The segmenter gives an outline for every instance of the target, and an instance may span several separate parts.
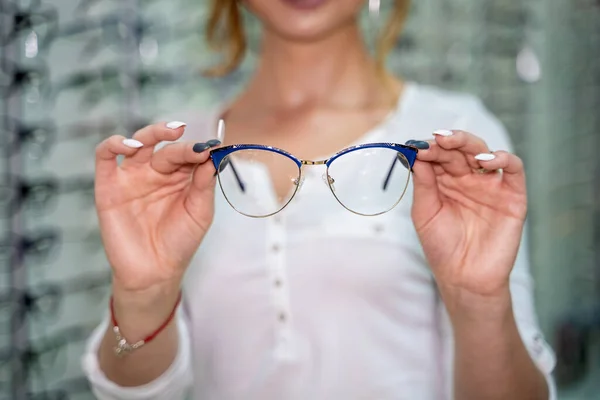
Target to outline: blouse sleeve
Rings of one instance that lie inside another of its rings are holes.
[[[540,329],[535,308],[534,297],[534,286],[530,268],[528,245],[528,224],[526,223],[520,247],[515,264],[510,276],[510,287],[513,304],[513,309],[520,335],[533,361],[546,378],[550,392],[549,400],[557,400],[556,387],[552,374],[557,359],[552,349],[546,341]],[[485,107],[479,100],[473,99],[469,103],[466,111],[461,114],[466,116],[457,121],[457,125],[449,128],[454,129],[461,129],[482,137],[487,143],[491,150],[501,150],[514,151],[508,134],[503,126]],[[454,346],[450,321],[446,309],[440,300],[438,318],[442,339],[442,346],[444,358],[443,368],[446,391],[449,397],[453,391],[453,356]]]
[[[109,380],[100,368],[97,354],[101,342],[109,323],[108,317],[99,325],[88,340],[85,353],[82,358],[82,368],[90,384],[95,397],[100,400],[184,400],[191,387],[192,379],[190,354],[191,346],[188,325],[182,308],[179,308],[176,318],[179,335],[179,343],[177,355],[168,369],[157,379],[142,386],[134,387],[122,387]]]

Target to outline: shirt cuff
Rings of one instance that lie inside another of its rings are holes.
[[[96,328],[88,340],[85,352],[81,360],[83,370],[97,399],[102,400],[161,400],[168,399],[173,400],[184,399],[191,386],[192,381],[190,352],[191,346],[188,328],[180,309],[176,317],[179,335],[178,352],[173,362],[163,374],[153,381],[141,386],[133,387],[122,387],[107,378],[100,368],[98,360],[98,349],[109,324],[109,317],[105,318],[101,324]]]
[[[552,373],[556,365],[556,358],[555,353],[539,331],[535,330],[531,330],[528,332],[524,333],[523,338],[529,353],[537,367],[542,372],[546,379],[548,386],[549,396],[549,400],[557,400],[557,392],[556,383],[552,375]]]

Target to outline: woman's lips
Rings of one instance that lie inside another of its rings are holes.
[[[313,9],[318,7],[325,3],[328,0],[281,0],[290,6],[294,8],[301,9]]]

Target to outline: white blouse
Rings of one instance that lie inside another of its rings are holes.
[[[214,223],[191,264],[184,282],[184,301],[178,316],[180,343],[177,358],[163,376],[141,387],[129,388],[120,387],[108,380],[99,368],[96,352],[109,320],[102,323],[89,340],[82,364],[98,399],[183,399],[189,392],[194,400],[333,400],[450,399],[452,394],[453,338],[448,317],[427,264],[410,217],[412,185],[399,205],[390,212],[376,217],[361,217],[348,212],[335,199],[320,177],[325,170],[314,166],[309,168],[302,188],[290,204],[278,215],[263,219],[245,218],[230,207],[218,188]],[[483,137],[492,150],[510,149],[509,136],[498,122],[475,97],[410,83],[393,115],[383,124],[364,135],[361,142],[404,142],[409,139],[429,139],[435,129],[465,129]],[[551,374],[555,361],[554,354],[541,335],[535,313],[525,239],[511,277],[511,290],[519,330],[535,363],[548,378],[552,400],[556,396]],[[214,136],[216,121],[212,117],[198,122],[188,121],[186,139],[203,141]],[[271,185],[268,176],[262,175],[264,185]],[[274,196],[267,189],[262,196]]]

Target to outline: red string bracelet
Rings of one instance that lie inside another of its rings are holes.
[[[143,339],[135,343],[131,344],[122,336],[118,323],[115,317],[114,308],[114,300],[112,295],[110,299],[110,314],[113,327],[113,332],[115,333],[117,344],[114,348],[115,354],[118,356],[122,356],[138,348],[151,341],[167,327],[174,317],[182,296],[180,291],[175,305],[169,316],[159,328]]]

